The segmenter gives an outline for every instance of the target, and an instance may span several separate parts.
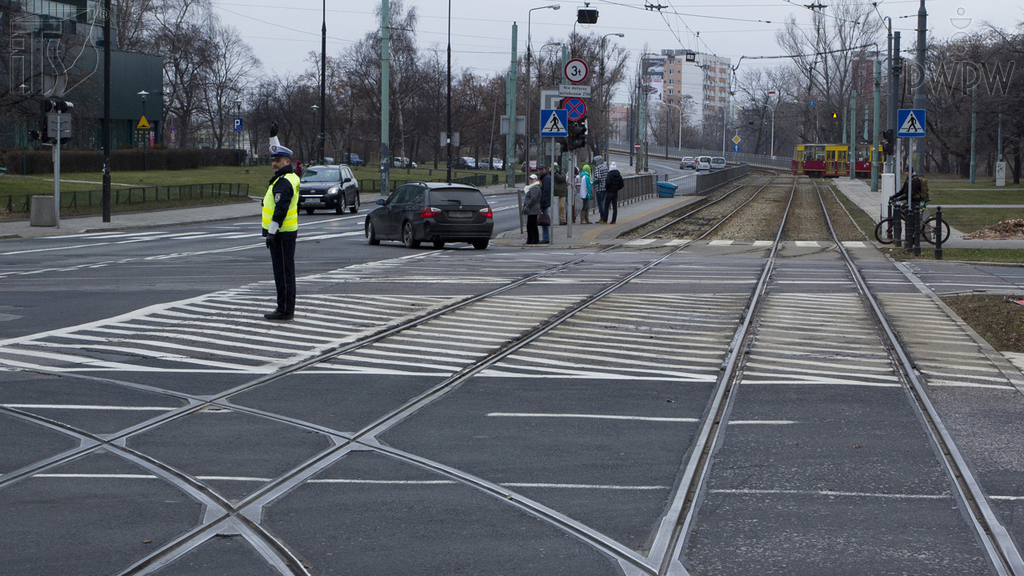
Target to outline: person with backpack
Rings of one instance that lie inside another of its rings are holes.
[[[927,179],[916,174],[906,180],[901,188],[893,198],[894,202],[904,202],[907,198],[908,183],[910,185],[911,197],[912,202],[917,203],[922,202],[926,202],[930,199],[929,192],[929,188]]]

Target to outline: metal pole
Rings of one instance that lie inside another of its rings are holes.
[[[517,112],[516,96],[517,88],[517,39],[518,29],[517,24],[513,22],[511,38],[511,60],[507,85],[506,102],[506,114],[509,120],[509,129],[506,138],[505,163],[506,179],[506,187],[515,189],[515,156],[517,128],[516,116]]]
[[[55,224],[56,228],[60,228],[60,209],[61,205],[60,186],[60,170],[62,125],[62,114],[58,111],[57,116],[57,136],[53,145],[54,165],[54,188],[55,210]]]
[[[874,63],[874,89],[873,112],[873,123],[871,161],[872,170],[871,173],[871,188],[872,192],[879,192],[879,155],[878,151],[880,143],[880,104],[881,82],[881,63],[876,59]]]
[[[927,11],[925,5],[925,0],[921,0],[918,12],[917,43],[917,66],[918,72],[917,83],[913,103],[913,108],[923,110],[927,106],[926,83],[927,17]],[[925,174],[925,138],[916,138],[914,149],[917,153],[916,174]]]
[[[773,160],[774,158],[774,121],[775,107],[769,107],[772,113],[771,118],[772,123],[771,144],[771,148],[770,155]]]
[[[976,179],[976,116],[976,102],[977,84],[972,86],[972,103],[971,126],[971,144],[970,167],[970,183],[975,183]]]
[[[389,0],[382,0],[382,17],[381,32],[382,36],[381,53],[381,142],[380,174],[381,193],[386,194],[390,193],[389,172],[391,163],[389,143],[390,99],[389,91],[390,73],[390,15]]]
[[[325,163],[325,145],[326,133],[325,124],[327,112],[326,101],[326,41],[327,37],[326,16],[326,0],[323,0],[322,46],[321,59],[320,96],[321,113],[320,122],[319,147],[317,162],[322,164]]]
[[[893,79],[893,35],[891,19],[887,17],[882,20],[888,20],[887,27],[887,79],[888,83],[887,106],[887,120],[885,125],[895,133],[896,115],[897,114],[895,104],[894,95],[896,91]],[[893,173],[892,160],[889,156],[885,158],[885,172],[889,173]]]
[[[850,136],[848,165],[850,174],[850,180],[856,180],[856,102],[857,92],[855,89],[851,91],[850,122]]]
[[[110,165],[111,144],[110,129],[110,85],[111,37],[110,30],[111,8],[111,0],[104,0],[104,22],[103,26],[104,50],[103,54],[104,64],[104,83],[103,94],[104,102],[103,137],[102,222],[111,222],[110,197],[111,186]]]
[[[527,175],[530,173],[530,150],[532,138],[532,93],[531,64],[532,52],[531,45],[532,39],[531,28],[532,8],[528,12],[528,33],[526,57],[526,94],[527,104],[526,127],[526,149],[524,171]]]
[[[450,39],[451,35],[451,0],[449,0],[448,5],[447,51],[447,69],[446,92],[446,153],[447,159],[446,182],[450,184],[452,180],[452,162],[453,164],[452,143],[451,108],[451,43]]]

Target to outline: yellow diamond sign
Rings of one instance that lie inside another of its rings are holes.
[[[731,140],[735,143],[733,144],[739,144],[741,140],[741,138],[737,135]]]
[[[137,129],[142,130],[149,130],[151,127],[147,120],[145,116],[142,116],[137,126]]]

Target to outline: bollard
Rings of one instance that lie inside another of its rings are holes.
[[[894,247],[902,247],[902,242],[903,228],[902,224],[903,220],[903,207],[898,204],[893,207],[893,227]]]
[[[913,256],[921,256],[921,235],[922,229],[921,204],[914,204],[913,209]]]
[[[936,227],[935,250],[935,259],[942,259],[942,240],[943,224],[941,206],[937,206],[935,218]]]

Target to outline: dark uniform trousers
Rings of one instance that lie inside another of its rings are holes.
[[[270,249],[277,295],[277,310],[289,315],[294,314],[296,298],[296,286],[295,253],[297,238],[297,231],[285,232],[278,231],[276,235],[276,244]]]

